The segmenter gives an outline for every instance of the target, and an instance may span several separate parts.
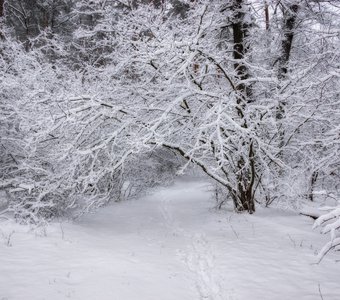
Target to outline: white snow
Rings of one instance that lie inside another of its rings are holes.
[[[316,253],[329,237],[312,230],[313,219],[283,211],[271,209],[258,209],[255,215],[235,214],[230,211],[215,211],[208,183],[185,181],[168,188],[157,189],[150,195],[137,200],[115,203],[73,223],[53,223],[46,230],[46,235],[31,231],[25,226],[6,221],[0,222],[0,300],[52,300],[56,299],[103,300],[191,300],[199,299],[218,300],[285,300],[289,299],[310,300],[340,300],[340,263],[335,262],[336,256],[332,255],[325,257],[321,264],[314,264],[317,260]]]

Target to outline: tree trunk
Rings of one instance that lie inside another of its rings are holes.
[[[238,114],[241,119],[242,127],[247,128],[248,126],[244,116],[246,105],[252,101],[252,87],[244,82],[246,80],[250,77],[249,71],[244,61],[248,48],[246,41],[249,31],[249,25],[246,21],[246,0],[234,0],[232,9],[234,13],[232,24],[234,48],[233,47],[234,68],[238,82],[236,86],[238,110]],[[235,171],[237,182],[236,193],[232,194],[235,207],[237,211],[247,211],[252,214],[255,210],[254,193],[255,168],[253,144],[252,140],[244,140],[243,147],[248,150],[248,157],[240,157],[237,162]]]
[[[246,161],[242,158],[238,160],[237,170],[235,170],[237,173],[237,186],[235,190],[230,192],[233,200],[236,211],[240,212],[247,211],[251,214],[255,211],[254,186],[256,174],[255,169],[254,153],[253,148],[253,144],[251,140],[249,145],[244,145],[245,147],[249,147],[249,152],[248,157],[245,158],[249,161]]]
[[[278,61],[279,65],[278,70],[278,78],[280,82],[286,79],[288,71],[288,66],[291,54],[291,52],[297,19],[297,15],[299,10],[299,5],[295,4],[291,4],[287,7],[283,7],[283,38],[281,44],[281,54]],[[279,138],[278,145],[279,151],[278,155],[281,159],[283,156],[283,148],[285,145],[285,132],[282,124],[279,124],[280,130],[279,128],[278,137]],[[276,120],[280,123],[284,119],[285,115],[285,111],[286,101],[280,100],[277,107],[276,112]]]
[[[269,30],[270,22],[269,11],[269,7],[267,1],[268,0],[264,0],[264,4],[265,20],[266,28],[267,32]]]
[[[284,18],[283,29],[283,39],[281,45],[281,55],[279,59],[279,68],[278,75],[279,79],[284,79],[288,71],[288,65],[291,53],[292,45],[295,32],[296,23],[297,19],[297,15],[299,8],[298,4],[293,4],[284,9],[283,14]]]
[[[319,173],[317,170],[315,172],[314,170],[311,176],[310,181],[309,196],[308,194],[309,200],[313,202],[314,200],[314,194],[313,196],[314,191],[314,187],[316,183]]]
[[[3,31],[4,23],[5,23],[4,20],[4,0],[0,0],[0,40],[4,40],[5,38]]]
[[[281,55],[279,58],[278,79],[281,81],[285,79],[287,75],[288,69],[288,64],[290,59],[292,46],[294,37],[298,11],[299,11],[299,5],[295,4],[292,4],[287,7],[283,7],[283,38],[281,44]],[[286,102],[281,101],[278,106],[276,114],[277,121],[283,119],[285,114],[285,108]],[[284,143],[284,134],[285,133],[281,132],[281,139],[279,147],[283,147]]]
[[[4,0],[0,0],[0,17],[1,19],[4,15]]]
[[[240,82],[236,87],[238,92],[238,104],[241,104],[241,107],[244,107],[246,103],[251,101],[251,87],[242,82],[250,77],[249,72],[247,67],[244,63],[245,54],[246,54],[248,50],[248,46],[246,45],[245,40],[248,34],[249,25],[245,21],[245,17],[246,15],[244,11],[245,8],[243,6],[245,5],[244,0],[234,0],[233,5],[233,9],[234,15],[232,24],[234,49],[233,47],[234,68],[237,76]],[[240,114],[243,116],[243,113]]]

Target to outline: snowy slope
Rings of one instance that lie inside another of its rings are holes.
[[[340,300],[340,263],[336,263],[334,256],[327,257],[317,266],[315,254],[327,238],[311,230],[312,219],[277,210],[261,209],[254,215],[237,215],[230,212],[213,210],[214,203],[209,194],[209,186],[203,182],[181,182],[172,187],[157,190],[151,195],[138,200],[115,203],[75,223],[53,224],[47,228],[47,237],[33,232],[27,232],[29,228],[6,221],[0,222],[0,300],[78,299],[83,300],[193,300],[198,299],[221,300],[274,300],[299,299],[304,300],[321,299],[320,291],[324,300]],[[10,240],[5,239],[14,231]]]

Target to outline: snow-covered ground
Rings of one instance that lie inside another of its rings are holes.
[[[73,223],[52,224],[46,230],[46,235],[29,232],[27,227],[3,220],[0,225],[0,300],[76,299],[83,300],[190,300],[202,299],[215,300],[285,300],[289,299],[310,300],[340,300],[340,263],[335,263],[335,256],[328,256],[319,264],[315,264],[317,251],[329,237],[312,231],[312,220],[292,213],[271,209],[259,209],[255,215],[235,214],[231,212],[213,210],[214,201],[210,195],[208,185],[203,182],[185,181],[168,188],[157,189],[153,194],[137,200],[115,203]]]

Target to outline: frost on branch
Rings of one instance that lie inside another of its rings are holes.
[[[328,211],[328,212],[318,218],[315,222],[313,228],[321,227],[322,228],[321,232],[325,234],[330,233],[330,241],[325,244],[318,255],[319,263],[327,253],[333,250],[340,251],[340,205],[333,208],[326,207],[322,209]]]

